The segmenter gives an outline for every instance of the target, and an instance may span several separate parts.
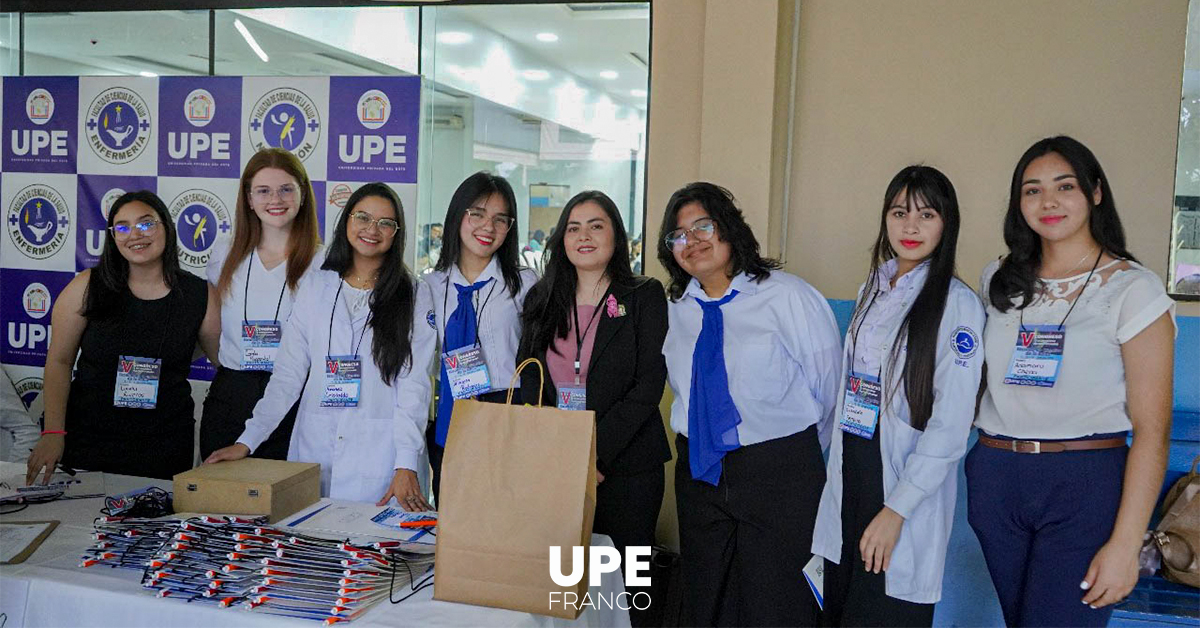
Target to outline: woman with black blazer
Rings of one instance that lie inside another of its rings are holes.
[[[597,503],[593,530],[610,536],[617,548],[652,545],[664,489],[664,463],[672,458],[658,405],[665,389],[666,367],[661,348],[667,331],[667,307],[664,289],[656,279],[633,275],[629,261],[627,235],[615,203],[601,191],[583,191],[566,204],[545,250],[545,276],[530,290],[523,309],[521,342],[517,362],[535,356],[548,372],[541,402],[565,409],[594,410],[597,424]],[[539,376],[535,368],[522,371],[521,398],[528,402],[538,397]],[[641,625],[639,612],[630,611],[633,624]]]

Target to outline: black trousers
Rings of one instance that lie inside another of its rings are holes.
[[[440,492],[441,468],[444,455],[444,448],[436,443],[436,416],[428,422],[425,436],[432,474],[431,482],[434,496],[435,508]],[[508,389],[487,392],[474,398],[479,401],[504,404],[507,399]],[[513,389],[513,404],[520,404],[520,388]],[[439,389],[435,382],[435,390]]]
[[[679,521],[684,591],[683,626],[817,626],[819,609],[803,578],[802,569],[810,559],[814,524],[825,477],[825,470],[815,426],[794,435],[742,447],[726,454],[717,487],[691,478],[687,437],[677,436],[678,458],[674,475]]]
[[[597,488],[597,503],[592,532],[609,536],[622,556],[622,571],[626,568],[624,559],[626,546],[653,546],[655,542],[655,532],[664,494],[665,468],[660,464],[656,469],[632,475],[607,475]],[[651,608],[642,610],[635,608],[629,610],[631,624],[636,628],[652,625],[650,618],[655,615],[653,605],[666,601],[650,599]],[[631,596],[643,591],[649,595],[650,587],[625,587]],[[639,596],[636,605],[645,607],[645,596]]]
[[[833,627],[837,626],[928,627],[933,624],[934,604],[920,604],[889,597],[886,593],[885,573],[868,573],[859,548],[859,542],[866,528],[883,507],[884,498],[882,461],[879,440],[882,426],[878,425],[871,440],[844,433],[842,463],[844,483],[841,513],[843,542],[840,563],[825,560],[823,625]]]
[[[255,406],[263,396],[271,376],[270,371],[244,371],[219,367],[204,403],[200,428],[200,455],[202,461],[215,450],[234,444],[243,431],[246,422],[252,415]],[[286,460],[299,404],[298,400],[285,416],[281,423],[253,454],[257,458]]]

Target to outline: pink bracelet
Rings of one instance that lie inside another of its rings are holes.
[[[41,435],[53,435],[58,434],[65,435],[68,433],[64,430],[47,430],[41,432]]]

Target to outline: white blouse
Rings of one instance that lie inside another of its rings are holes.
[[[1004,384],[1018,337],[1022,314],[1015,306],[1002,313],[989,302],[989,285],[999,261],[990,263],[981,277],[981,295],[987,307],[988,318],[983,341],[987,366],[987,387],[975,425],[987,433],[1025,439],[1069,439],[1104,433],[1124,432],[1133,429],[1126,405],[1125,371],[1120,348],[1165,313],[1169,313],[1174,325],[1175,303],[1166,293],[1163,281],[1152,271],[1134,262],[1115,260],[1097,268],[1080,296],[1089,272],[1062,279],[1044,280],[1046,291],[1023,310],[1024,325],[1059,325],[1078,296],[1078,301],[1065,324],[1066,337],[1057,380],[1053,387]]]

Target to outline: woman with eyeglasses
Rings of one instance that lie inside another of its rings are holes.
[[[672,392],[671,425],[677,436],[675,479],[685,604],[683,624],[695,626],[735,625],[810,626],[818,622],[818,608],[804,581],[802,571],[810,559],[814,524],[826,472],[821,451],[828,439],[839,388],[841,348],[837,324],[825,298],[804,280],[779,270],[778,262],[761,256],[758,243],[728,189],[701,181],[678,189],[667,202],[657,254],[670,275],[667,336],[663,347]]]
[[[431,393],[429,374],[436,335],[415,319],[430,307],[429,289],[418,283],[403,261],[405,236],[402,205],[394,190],[382,183],[369,183],[353,192],[337,223],[323,267],[303,283],[284,333],[273,376],[236,443],[207,456],[206,463],[240,459],[256,451],[276,429],[298,399],[300,407],[290,442],[288,460],[321,463],[321,495],[340,499],[377,502],[381,507],[394,497],[405,510],[429,510],[417,480]]]
[[[440,358],[435,419],[429,426],[426,438],[433,475],[432,486],[435,499],[440,492],[441,464],[455,399],[474,398],[482,401],[504,403],[515,368],[521,326],[520,317],[526,294],[538,278],[534,271],[520,266],[515,193],[505,178],[480,171],[466,178],[452,195],[444,221],[443,244],[434,270],[422,278],[433,296],[433,304],[426,314],[426,323],[439,334]],[[514,400],[520,401],[519,389],[514,392]]]
[[[165,203],[151,191],[127,192],[114,201],[107,218],[108,236],[97,265],[80,273],[62,290],[54,304],[51,322],[54,329],[44,371],[45,426],[42,435],[28,459],[26,481],[31,483],[42,473],[42,484],[49,480],[59,462],[71,468],[167,479],[194,466],[194,407],[188,375],[199,344],[211,360],[216,360],[219,334],[219,306],[213,289],[178,265],[176,229]]]
[[[205,400],[200,429],[200,458],[235,442],[270,380],[282,337],[283,328],[290,315],[301,280],[319,267],[324,255],[319,244],[315,197],[306,171],[297,156],[281,148],[265,148],[251,157],[242,173],[237,200],[233,241],[218,243],[207,265],[207,276],[221,300],[221,334],[218,370]],[[256,451],[256,457],[286,460],[297,409],[294,405],[279,426]]]

